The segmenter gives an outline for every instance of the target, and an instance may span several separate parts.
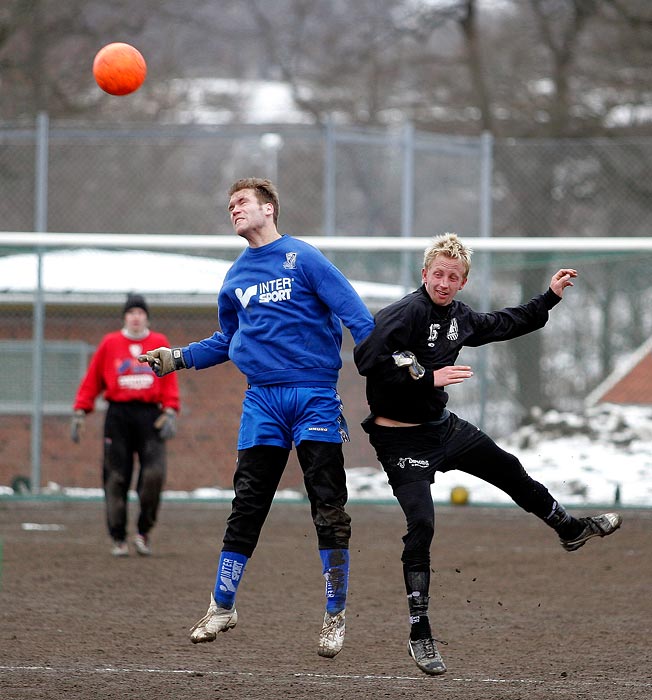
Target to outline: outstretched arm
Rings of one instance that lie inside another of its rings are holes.
[[[551,277],[550,287],[555,294],[561,298],[563,297],[563,292],[566,287],[574,286],[571,280],[579,275],[576,270],[568,268],[562,268]]]

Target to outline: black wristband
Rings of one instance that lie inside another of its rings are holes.
[[[187,368],[183,357],[183,353],[181,348],[172,348],[171,350],[173,363],[175,370],[183,369]]]

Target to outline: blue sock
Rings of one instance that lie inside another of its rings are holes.
[[[243,554],[225,551],[221,551],[214,590],[214,598],[218,606],[228,609],[232,608],[235,602],[236,592],[249,557]]]
[[[326,580],[326,611],[333,616],[345,608],[348,589],[349,569],[349,549],[323,549],[319,551],[322,562],[322,566],[323,574]]]

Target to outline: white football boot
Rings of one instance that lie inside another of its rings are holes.
[[[331,658],[337,655],[341,650],[343,646],[345,634],[345,611],[344,609],[334,615],[325,612],[323,626],[320,632],[318,654],[324,657]]]
[[[225,632],[234,627],[237,623],[238,616],[235,607],[227,609],[218,606],[215,601],[211,592],[211,602],[206,615],[193,626],[190,631],[191,633],[190,638],[193,643],[213,642],[219,632]]]

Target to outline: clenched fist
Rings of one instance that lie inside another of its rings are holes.
[[[160,347],[139,356],[138,361],[142,363],[147,362],[158,377],[162,377],[174,371],[186,368],[181,348],[174,348]]]

